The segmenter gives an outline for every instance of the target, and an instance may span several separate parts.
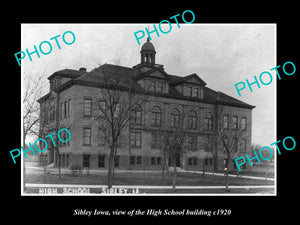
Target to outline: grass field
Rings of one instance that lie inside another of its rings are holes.
[[[25,183],[35,183],[58,184],[84,184],[107,185],[107,176],[106,172],[101,174],[81,175],[62,174],[60,180],[58,174],[25,174]],[[129,172],[125,172],[121,173],[115,173],[113,185],[159,185],[163,186],[172,185],[172,178],[171,173],[163,179],[161,173],[153,172],[141,172],[137,173]],[[203,176],[201,174],[182,172],[177,173],[177,180],[176,184],[179,186],[214,186],[225,185],[225,176],[221,176],[207,175]],[[246,178],[229,177],[229,185],[274,185],[274,181],[250,179]]]

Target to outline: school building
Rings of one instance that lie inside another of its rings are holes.
[[[172,124],[166,124],[166,121],[176,121],[183,111],[189,111],[191,125],[186,137],[187,146],[183,152],[176,157],[176,167],[188,170],[212,170],[213,166],[219,170],[223,170],[227,159],[222,141],[220,141],[218,129],[220,125],[229,131],[228,134],[233,134],[232,130],[239,131],[239,136],[235,138],[235,148],[232,154],[230,161],[239,156],[247,154],[251,155],[251,143],[252,109],[255,107],[218,91],[214,91],[206,85],[205,81],[195,73],[184,76],[173,75],[164,70],[164,66],[156,63],[156,52],[154,46],[148,39],[143,45],[140,52],[140,63],[130,68],[117,65],[105,64],[90,71],[82,67],[78,70],[66,69],[58,71],[49,76],[50,88],[49,93],[39,99],[41,115],[40,130],[41,135],[47,135],[64,127],[71,131],[71,140],[66,143],[59,143],[55,148],[50,140],[47,151],[41,156],[48,163],[57,166],[60,156],[61,168],[77,167],[95,169],[107,169],[110,149],[104,144],[101,134],[101,125],[96,118],[99,113],[97,109],[97,103],[94,99],[92,93],[97,93],[103,86],[103,78],[101,74],[105,70],[105,75],[119,80],[126,92],[126,85],[133,84],[146,91],[148,96],[147,101],[133,110],[134,117],[128,124],[128,128],[123,130],[129,138],[124,145],[118,148],[114,162],[115,168],[141,170],[161,170],[164,159],[163,155],[157,144],[159,137],[159,131]],[[221,108],[223,113],[218,114]],[[229,142],[230,138],[224,140]],[[171,159],[167,159],[169,164]]]

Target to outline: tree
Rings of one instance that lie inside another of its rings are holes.
[[[176,192],[177,169],[176,160],[177,162],[177,157],[178,157],[186,150],[187,146],[186,138],[189,130],[191,126],[191,124],[189,120],[189,114],[188,114],[183,110],[184,111],[180,114],[175,113],[170,116],[168,120],[169,122],[167,123],[171,126],[165,126],[165,128],[162,133],[162,139],[161,144],[162,154],[164,157],[168,156],[171,160],[171,164],[173,167],[172,186],[173,192]]]
[[[242,124],[238,123],[238,118],[233,116],[231,122],[227,113],[226,115],[225,109],[226,101],[222,104],[218,103],[216,107],[217,127],[216,133],[217,139],[217,143],[220,143],[220,150],[225,156],[225,177],[226,175],[225,183],[225,187],[226,191],[229,191],[228,186],[228,175],[231,170],[233,166],[232,162],[234,158],[239,156],[239,149],[244,148],[244,144],[242,140],[248,137],[247,132],[242,128]]]
[[[43,75],[39,77],[33,78],[34,77],[31,73],[31,75],[24,73],[23,102],[22,100],[23,110],[23,115],[22,119],[23,129],[23,145],[24,147],[29,136],[35,136],[38,132],[38,125],[40,120],[39,105],[37,102],[41,95],[44,84],[43,83]],[[23,164],[23,170],[24,176],[25,178],[26,171],[25,164],[25,160]],[[23,179],[23,184],[25,189],[25,179]]]
[[[38,128],[38,124],[40,120],[40,111],[39,105],[37,102],[41,95],[43,84],[42,82],[43,76],[41,76],[35,79],[31,78],[33,76],[25,75],[24,83],[23,102],[23,144],[25,145],[26,138],[31,135],[36,135]]]
[[[119,67],[115,66],[113,71],[108,71],[103,65],[92,71],[102,79],[101,87],[96,90],[92,89],[88,89],[97,105],[98,115],[94,119],[99,122],[100,127],[102,131],[102,137],[105,144],[110,150],[108,164],[108,175],[107,180],[108,188],[112,187],[114,171],[114,164],[117,153],[117,149],[128,144],[126,141],[126,131],[129,131],[129,122],[132,117],[132,110],[138,105],[142,105],[146,98],[146,94],[132,82],[122,80]]]

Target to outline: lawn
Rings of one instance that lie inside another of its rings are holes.
[[[36,183],[59,184],[82,184],[107,185],[107,173],[102,173],[100,174],[80,175],[62,174],[61,178],[60,180],[58,174],[25,174],[25,183]],[[159,185],[164,186],[172,186],[172,173],[168,177],[167,174],[163,180],[161,173],[153,172],[123,172],[121,173],[115,173],[113,185],[151,185],[155,186]],[[200,174],[183,172],[179,172],[177,175],[177,179],[176,184],[179,186],[213,186],[215,185],[220,186],[225,185],[225,176],[204,175]],[[260,180],[244,178],[229,177],[229,185],[274,185],[274,181]]]

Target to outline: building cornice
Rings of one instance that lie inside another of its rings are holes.
[[[222,105],[235,107],[251,109],[255,108],[255,106],[244,103],[237,103],[213,100],[202,99],[186,96],[173,96],[168,93],[161,93],[155,92],[145,91],[141,89],[139,90],[135,89],[135,93],[137,94],[148,95],[154,97],[159,97],[173,99],[188,101],[193,102],[204,103],[216,105]],[[96,83],[73,79],[67,82],[59,87],[55,90],[58,93],[62,92],[67,89],[74,85],[78,85],[82,86],[98,88],[107,88],[107,85],[103,84]],[[128,91],[131,89],[130,88],[123,86],[119,86],[121,87],[118,87],[120,91]],[[113,84],[112,86],[111,84],[110,88],[114,88]],[[46,97],[46,95],[43,97],[42,98]]]

